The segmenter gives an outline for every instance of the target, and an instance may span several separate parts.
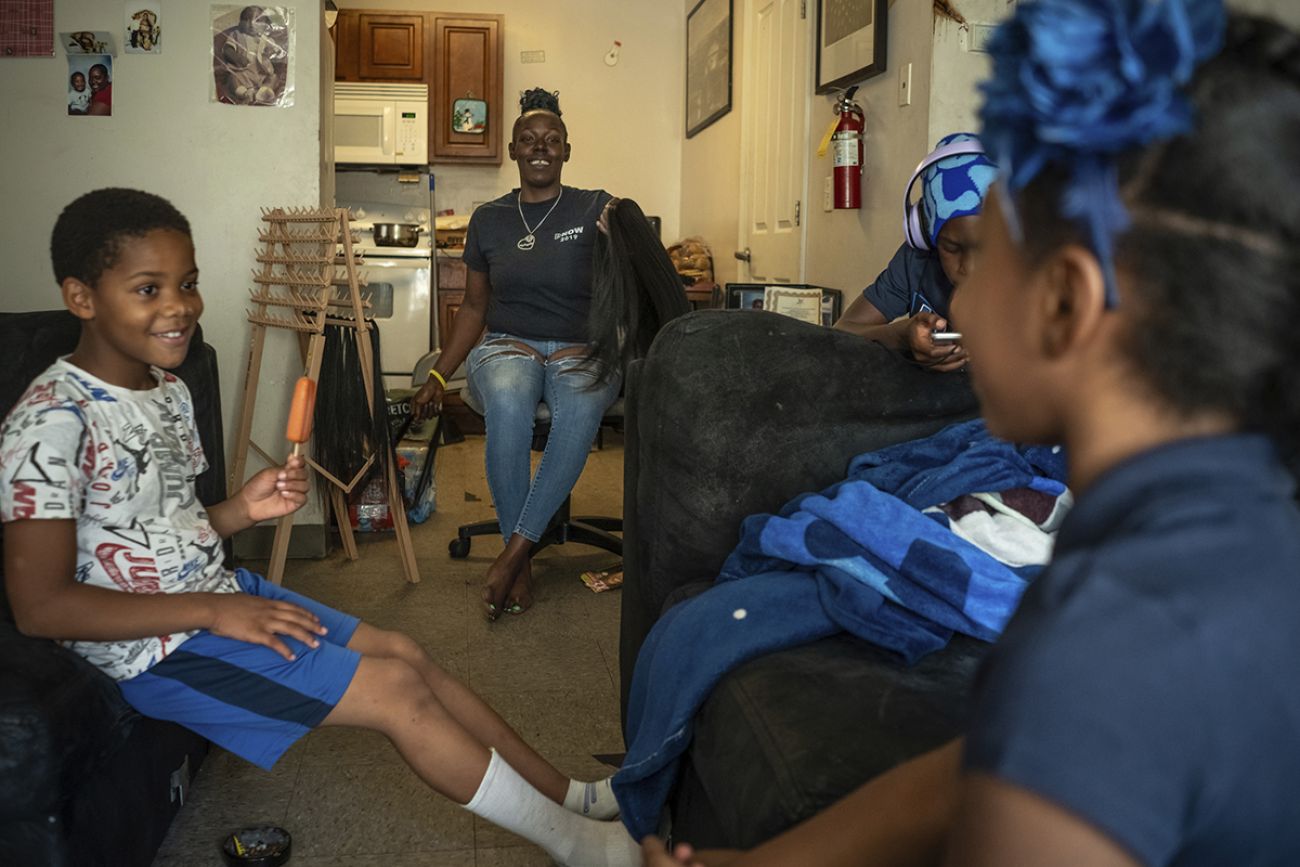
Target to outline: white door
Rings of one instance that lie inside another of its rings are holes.
[[[745,9],[744,68],[741,92],[742,132],[741,217],[739,251],[749,259],[742,263],[741,272],[749,282],[802,282],[803,213],[806,209],[807,106],[809,99],[808,59],[809,31],[805,0],[750,0]]]

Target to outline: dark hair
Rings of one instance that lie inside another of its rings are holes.
[[[637,203],[630,199],[619,199],[607,212],[609,235],[598,234],[594,255],[592,301],[589,314],[590,361],[599,366],[602,381],[623,371],[629,362],[646,354],[655,336],[665,324],[690,310],[681,279],[657,235]]]
[[[548,92],[543,88],[537,87],[523,92],[520,97],[521,115],[529,112],[538,110],[550,112],[558,117],[562,116],[559,103],[559,92]]]
[[[171,229],[191,237],[190,225],[184,216],[167,200],[152,194],[126,188],[106,188],[84,194],[66,207],[55,222],[50,244],[51,258],[56,281],[61,284],[66,278],[73,277],[93,287],[104,271],[114,266],[126,238],[137,238],[157,229]]]
[[[1300,451],[1300,392],[1295,383],[1300,322],[1300,159],[1300,36],[1266,18],[1232,14],[1223,51],[1198,70],[1189,92],[1197,116],[1195,132],[1155,144],[1125,157],[1119,164],[1121,191],[1133,225],[1117,239],[1116,262],[1129,290],[1120,303],[1136,313],[1123,340],[1124,355],[1155,397],[1180,413],[1225,412],[1238,420],[1244,429],[1269,432],[1288,456]],[[1085,243],[1078,229],[1060,215],[1066,175],[1060,167],[1049,167],[1015,198],[1029,256],[1036,261],[1065,242]]]

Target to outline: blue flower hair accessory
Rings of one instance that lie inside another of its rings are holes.
[[[982,87],[981,136],[1010,194],[1023,189],[1049,163],[1067,171],[1062,203],[1063,215],[1078,224],[1105,271],[1108,307],[1118,303],[1113,261],[1114,238],[1130,224],[1120,196],[1115,158],[1126,151],[1191,130],[1193,110],[1182,90],[1200,63],[1217,53],[1223,39],[1225,16],[1221,0],[1031,0],[1020,3],[1012,17],[997,29],[989,45],[994,71]],[[1007,210],[1014,232],[1020,234],[1013,207]]]

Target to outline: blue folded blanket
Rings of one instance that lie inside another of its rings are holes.
[[[740,543],[725,563],[714,588],[669,610],[660,618],[640,650],[629,697],[627,737],[630,751],[613,783],[625,823],[636,840],[654,831],[676,776],[678,759],[689,743],[693,716],[723,675],[749,659],[845,631],[899,653],[909,663],[946,645],[954,630],[989,641],[998,635],[1015,608],[1027,582],[1042,564],[1010,568],[948,529],[944,519],[920,511],[971,494],[1027,488],[1053,496],[1064,494],[1065,460],[1060,448],[1019,447],[994,439],[978,420],[948,427],[933,436],[861,455],[851,462],[847,479],[820,493],[801,495],[775,515],[752,516],[743,523]]]

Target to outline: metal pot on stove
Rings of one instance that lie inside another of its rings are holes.
[[[425,230],[421,223],[374,223],[372,227],[372,235],[374,242],[377,246],[397,247],[413,247],[417,246],[421,232]]]

